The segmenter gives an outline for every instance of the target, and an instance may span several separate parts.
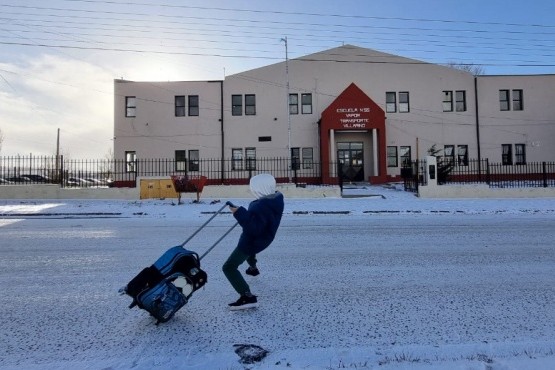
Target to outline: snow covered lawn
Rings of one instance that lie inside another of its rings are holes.
[[[157,326],[144,310],[126,308],[131,298],[118,296],[116,290],[170,247],[181,243],[223,204],[205,198],[201,204],[172,205],[172,200],[126,201],[0,201],[0,276],[3,314],[0,323],[0,370],[13,369],[341,369],[427,369],[518,370],[555,369],[555,199],[520,200],[422,200],[404,192],[375,188],[383,197],[340,199],[286,200],[286,211],[275,243],[259,257],[260,276],[247,278],[261,305],[258,309],[242,312],[228,312],[226,305],[237,298],[220,267],[235,244],[240,231],[235,230],[201,262],[209,281],[170,322]],[[186,246],[201,254],[235,222],[226,211]],[[263,361],[243,365],[235,351],[237,344],[254,344],[269,352]],[[248,205],[248,199],[232,199],[238,205]]]

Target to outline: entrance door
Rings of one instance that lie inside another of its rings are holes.
[[[341,166],[341,176],[343,180],[350,181],[364,181],[363,151],[363,142],[337,142],[337,158]]]

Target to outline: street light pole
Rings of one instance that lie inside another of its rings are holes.
[[[288,54],[288,46],[287,37],[281,39],[285,45],[285,58],[286,64],[285,62],[286,70],[286,104],[288,123],[288,144],[287,149],[288,153],[287,156],[289,164],[288,165],[289,170],[288,175],[289,183],[293,182],[292,181],[291,172],[291,119],[289,103],[290,88],[289,77]]]

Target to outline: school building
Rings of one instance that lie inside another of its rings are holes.
[[[197,163],[203,159],[230,159],[239,171],[260,158],[288,158],[299,172],[317,170],[323,183],[335,183],[333,179],[338,175],[347,180],[381,183],[399,179],[403,163],[426,156],[433,144],[448,159],[463,167],[471,159],[485,159],[511,166],[532,162],[555,160],[555,75],[475,75],[461,70],[349,45],[328,50],[228,76],[224,80],[208,81],[142,82],[115,80],[114,157],[130,163],[141,158],[174,158],[177,171],[195,172]],[[336,174],[338,162],[342,163],[342,173]]]

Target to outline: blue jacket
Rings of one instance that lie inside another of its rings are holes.
[[[262,197],[250,203],[247,210],[243,207],[239,207],[233,215],[243,230],[238,243],[238,248],[245,253],[251,255],[257,254],[269,246],[274,239],[281,220],[284,208],[284,199],[283,194],[278,191],[273,194]]]

